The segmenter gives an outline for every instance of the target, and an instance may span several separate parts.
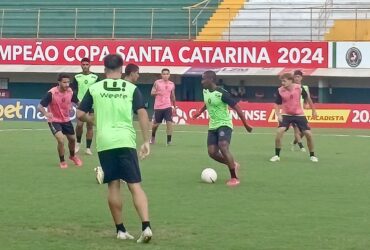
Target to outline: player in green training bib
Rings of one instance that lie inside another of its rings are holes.
[[[301,152],[306,152],[306,150],[303,145],[302,140],[302,139],[304,136],[304,134],[299,129],[296,125],[292,124],[292,126],[294,130],[294,141],[290,144],[292,144],[291,150],[294,151],[295,151],[296,145],[298,145]],[[302,83],[303,77],[303,72],[300,70],[295,70],[294,73],[294,83],[301,85],[308,95],[310,95],[309,88],[307,85],[303,85]],[[305,101],[301,96],[301,105],[304,110]]]
[[[73,91],[77,93],[78,100],[81,102],[85,94],[90,86],[100,80],[98,76],[90,71],[90,66],[91,66],[89,58],[82,58],[81,63],[82,72],[75,75],[72,84]],[[86,130],[87,128],[86,137],[86,149],[85,153],[92,156],[91,146],[93,135],[93,125],[89,123],[86,123]],[[83,127],[84,123],[78,120],[77,119],[76,132],[76,141],[77,139],[75,151],[76,153],[79,151],[83,132]],[[92,109],[90,112],[93,113]]]
[[[205,105],[193,115],[194,120],[198,117],[207,109],[209,116],[209,126],[207,143],[209,156],[216,161],[225,164],[229,169],[231,179],[225,183],[229,186],[235,186],[239,185],[240,181],[237,175],[237,171],[240,166],[234,159],[229,149],[233,127],[232,118],[228,108],[229,107],[236,111],[244,126],[248,132],[252,132],[252,127],[248,125],[245,117],[241,109],[238,104],[238,100],[234,99],[227,91],[221,88],[216,85],[216,73],[213,71],[205,71],[202,76],[202,81],[204,101]]]
[[[149,119],[141,93],[135,84],[139,77],[139,67],[134,64],[128,64],[125,69],[125,76],[124,80],[121,79],[122,75],[123,59],[120,55],[109,55],[104,58],[105,73],[107,79],[100,81],[95,84],[90,86],[78,108],[77,113],[77,117],[83,121],[88,121],[92,122],[95,116],[96,131],[96,140],[98,155],[102,170],[103,182],[108,184],[108,201],[112,216],[116,227],[118,239],[126,240],[135,239],[132,235],[127,232],[122,220],[122,198],[120,190],[121,184],[120,179],[126,181],[134,203],[137,212],[142,222],[142,231],[141,235],[137,241],[139,243],[146,243],[150,241],[152,234],[149,220],[148,203],[146,195],[141,186],[141,176],[136,148],[136,132],[133,125],[133,116],[135,112],[138,116],[138,119],[144,143],[141,146],[139,154],[142,159],[149,155],[150,151],[149,140]],[[94,104],[94,117],[87,114]]]

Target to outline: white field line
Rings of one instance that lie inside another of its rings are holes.
[[[328,134],[314,133],[314,136],[333,137],[351,137],[366,138],[370,138],[370,135],[360,135],[340,134]],[[47,131],[50,129],[40,128],[41,129],[33,128],[20,128],[16,129],[0,129],[0,132],[13,132],[32,131]],[[174,133],[187,133],[206,134],[207,130],[206,129],[202,131],[189,131],[179,130],[175,130]],[[275,135],[275,133],[269,132],[251,132],[253,133],[247,135]],[[244,132],[233,132],[233,134],[238,134],[242,135],[243,134],[247,134],[247,132],[243,133]],[[164,131],[166,130],[161,130]]]

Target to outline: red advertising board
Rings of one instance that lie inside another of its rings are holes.
[[[353,128],[370,129],[370,104],[317,104],[315,105],[318,115],[317,119],[313,119],[311,115],[311,110],[304,110],[309,121],[311,127],[324,128]],[[241,102],[239,103],[247,119],[252,126],[259,127],[277,127],[277,121],[274,110],[274,104],[270,103],[253,103]],[[203,106],[203,102],[177,102],[178,108],[174,117],[174,121],[179,124],[185,124],[208,125],[208,113],[204,112],[198,119],[193,119],[191,118],[194,113]],[[235,111],[231,111],[234,125],[241,126],[242,124]]]
[[[141,40],[130,41],[124,40],[51,40],[13,39],[0,39],[0,64],[54,65],[77,65],[82,58],[87,57],[96,65],[101,65],[104,57],[111,53],[118,53],[123,56],[125,63],[133,62],[143,66],[180,66],[203,67],[277,67],[308,68],[328,68],[328,42],[204,42],[182,41],[165,41],[157,40],[153,41]]]

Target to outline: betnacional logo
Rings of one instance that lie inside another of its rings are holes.
[[[354,68],[358,67],[361,63],[362,59],[362,55],[360,50],[359,49],[355,47],[352,47],[347,51],[346,55],[346,59],[347,63],[350,67]]]

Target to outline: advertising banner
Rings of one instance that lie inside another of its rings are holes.
[[[46,119],[41,113],[37,111],[37,107],[41,100],[33,99],[14,99],[0,98],[0,121],[12,120],[13,121],[46,121]],[[70,113],[71,120],[74,120],[76,116],[76,107],[73,107]]]
[[[370,129],[370,104],[315,104],[318,116],[316,120],[312,118],[311,110],[304,110],[311,127],[324,128],[353,128]],[[277,127],[277,118],[274,111],[274,104],[270,103],[254,103],[240,102],[239,104],[243,111],[248,121],[252,126],[259,127]],[[177,102],[178,108],[174,117],[174,121],[179,124],[187,124],[208,125],[208,113],[204,112],[198,119],[192,119],[193,114],[204,105],[202,102]],[[232,119],[235,126],[243,126],[238,116],[235,111],[231,110]]]
[[[261,67],[328,68],[328,42],[204,42],[182,41],[166,41],[156,40],[152,41],[138,40],[133,41],[123,40],[48,40],[16,39],[0,39],[0,64],[35,65],[79,65],[82,58],[87,57],[96,65],[102,65],[103,58],[110,53],[117,53],[122,55],[126,64],[130,62],[136,63],[142,66],[180,66],[203,67]]]
[[[370,42],[336,42],[334,46],[335,59],[334,63],[334,67],[339,68],[365,68],[370,69]]]
[[[306,117],[309,121],[311,127],[324,128],[353,128],[370,129],[370,104],[315,104],[318,115],[317,119],[312,119],[311,110],[305,110]],[[32,99],[14,99],[0,98],[0,121],[12,120],[13,121],[46,121],[45,117],[36,110],[40,100]],[[277,127],[277,119],[274,110],[274,104],[270,103],[257,103],[239,102],[240,105],[248,121],[252,126],[259,127]],[[194,125],[208,125],[208,114],[206,110],[198,119],[192,119],[193,114],[205,104],[202,102],[177,102],[178,107],[174,115],[173,119],[176,124],[185,125],[185,124]],[[231,114],[235,126],[243,126],[235,111],[231,110]],[[70,114],[72,120],[75,118],[77,108],[73,107]]]

